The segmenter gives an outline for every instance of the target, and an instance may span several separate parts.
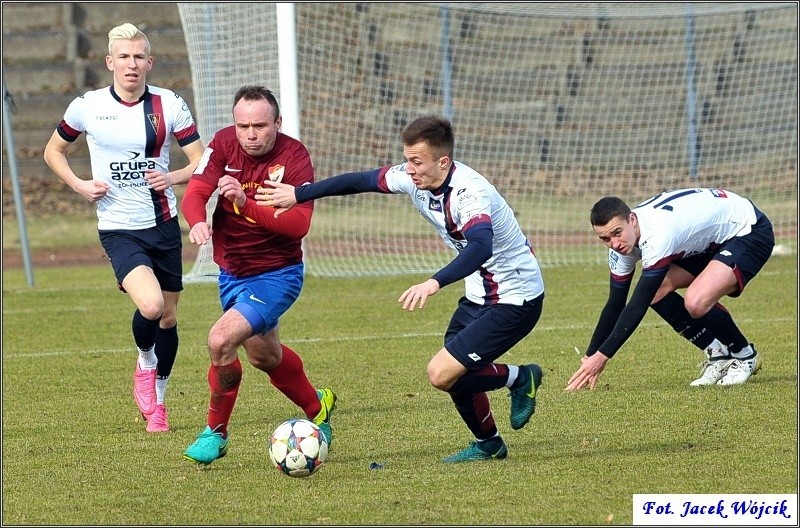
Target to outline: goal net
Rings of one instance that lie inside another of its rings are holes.
[[[296,52],[299,98],[299,135],[311,153],[317,178],[404,162],[399,132],[420,114],[439,113],[451,119],[456,135],[455,157],[485,175],[508,200],[543,265],[603,263],[607,255],[590,228],[588,216],[592,204],[604,195],[616,195],[633,204],[663,190],[686,186],[723,187],[749,197],[773,220],[779,244],[797,251],[797,3],[789,3],[347,3],[296,3]],[[311,230],[304,243],[307,272],[320,276],[432,273],[453,257],[405,197],[364,194],[317,200]],[[231,123],[232,96],[242,84],[264,84],[280,95],[275,3],[180,3],[180,10],[191,64],[197,121],[206,143],[216,130]],[[204,248],[186,279],[190,281],[216,277],[210,248]]]

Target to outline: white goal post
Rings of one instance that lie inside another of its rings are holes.
[[[451,119],[456,135],[455,158],[483,173],[509,201],[543,265],[604,263],[606,251],[595,239],[588,222],[589,208],[604,195],[617,195],[632,204],[662,190],[686,186],[724,187],[749,197],[773,220],[779,245],[797,250],[797,4],[792,2],[722,3],[645,2],[505,3],[294,3],[297,100],[286,89],[279,57],[279,32],[288,29],[279,21],[274,3],[179,3],[191,65],[196,117],[206,143],[217,129],[231,124],[232,97],[242,84],[263,84],[276,92],[284,109],[296,107],[300,122],[284,117],[312,157],[317,179],[402,162],[401,128],[420,114],[439,113]],[[404,196],[363,195],[319,199],[304,247],[308,273],[319,276],[348,276],[434,272],[453,257]],[[202,250],[186,281],[213,279],[218,274],[209,250]]]

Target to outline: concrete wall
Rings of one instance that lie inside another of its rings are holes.
[[[135,24],[149,36],[155,61],[154,68],[148,75],[148,83],[173,89],[179,93],[193,106],[191,75],[177,3],[83,3],[8,2],[2,4],[3,28],[3,77],[13,104],[11,116],[13,135],[21,185],[28,213],[49,212],[66,212],[82,202],[82,198],[68,189],[49,169],[42,159],[43,149],[71,100],[88,90],[111,84],[111,76],[105,65],[107,50],[107,32],[115,26],[128,21]],[[69,152],[72,165],[78,174],[89,175],[89,161],[85,141],[79,139]],[[3,217],[13,216],[14,212],[9,178],[3,177]],[[8,168],[5,140],[3,146],[3,174]],[[176,160],[181,155],[174,145]],[[83,208],[93,214],[93,208]]]

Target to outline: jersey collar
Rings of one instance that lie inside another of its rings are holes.
[[[432,195],[437,196],[444,194],[450,183],[452,179],[452,176],[455,170],[455,163],[451,161],[451,167],[448,172],[448,174],[445,180],[442,185],[438,188],[434,190],[430,191]]]
[[[114,91],[114,86],[113,84],[109,86],[111,96],[118,102],[123,105],[131,107],[136,105],[150,97],[149,87],[145,84],[145,90],[141,97],[135,102],[131,102],[123,101],[118,94]]]

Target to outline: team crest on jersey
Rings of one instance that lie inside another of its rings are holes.
[[[727,198],[727,196],[724,190],[712,189],[711,188],[711,192],[715,197],[722,198]]]
[[[157,132],[159,129],[160,122],[161,118],[161,114],[148,114],[147,116],[150,123],[153,128],[153,130]]]
[[[276,165],[268,167],[268,174],[270,181],[275,182],[281,182],[284,175],[285,170],[285,166],[281,165]]]
[[[428,206],[429,210],[440,212],[442,211],[442,205],[440,201],[438,200],[431,199],[429,202]]]

